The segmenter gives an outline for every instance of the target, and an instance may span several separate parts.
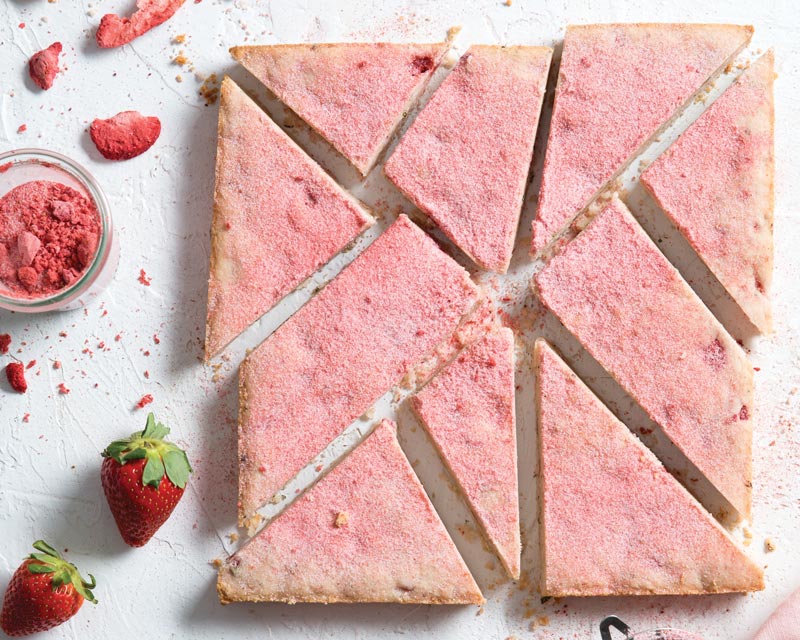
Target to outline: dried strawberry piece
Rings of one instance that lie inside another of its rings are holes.
[[[27,389],[27,383],[25,379],[24,366],[21,362],[11,362],[6,367],[6,375],[9,383],[14,390],[20,393],[25,393]]]
[[[31,78],[41,89],[46,90],[52,87],[54,79],[59,70],[58,59],[62,51],[62,44],[59,42],[55,42],[48,47],[34,54],[29,61],[29,73]]]
[[[99,152],[108,160],[126,160],[142,154],[154,144],[161,132],[161,123],[157,117],[146,117],[136,111],[125,111],[107,119],[95,119],[90,126],[90,135]]]
[[[96,34],[97,45],[103,48],[112,48],[126,44],[167,20],[184,4],[185,0],[137,0],[137,10],[129,17],[120,17],[115,14],[106,14],[102,18]]]
[[[0,334],[0,354],[4,354],[8,353],[10,345],[12,340],[10,335],[6,333],[7,334]]]

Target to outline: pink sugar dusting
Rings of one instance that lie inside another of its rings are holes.
[[[418,115],[384,167],[385,174],[466,253],[483,268],[504,273],[510,261],[528,175],[552,51],[544,47],[526,47],[472,46]]]
[[[462,317],[474,307],[478,291],[465,270],[440,250],[434,241],[403,215],[336,278],[249,355],[240,368],[240,518],[248,518],[336,436],[404,376],[419,361],[454,334]],[[266,475],[255,472],[261,464],[267,468]]]
[[[232,600],[302,602],[387,602],[480,604],[484,599],[397,441],[395,424],[384,420],[374,432],[336,467],[220,568],[218,586],[223,602]]]
[[[535,350],[537,407],[540,436],[540,475],[543,561],[542,593],[554,596],[640,595],[736,592],[763,589],[763,573],[703,507],[671,476],[651,452],[598,399],[544,341],[538,341]]]
[[[589,352],[664,430],[667,435],[743,516],[749,516],[751,501],[752,455],[752,417],[741,408],[753,406],[753,371],[744,353],[617,198],[613,199],[588,227],[535,277],[540,299],[578,339]]]
[[[774,143],[773,138],[773,54],[771,50],[750,66],[724,94],[716,100],[680,138],[642,174],[641,180],[660,205],[752,322],[763,332],[771,332],[772,320],[769,298],[773,264]]]
[[[518,498],[514,371],[514,335],[509,328],[501,328],[493,331],[470,346],[412,399],[412,406],[422,421],[507,570],[514,579],[518,578],[520,570],[520,530]]]
[[[18,298],[34,298],[48,296],[69,285],[82,275],[91,263],[97,248],[101,226],[100,216],[93,200],[72,188],[60,183],[40,180],[28,182],[16,187],[0,198],[0,282],[9,295]]]
[[[721,71],[750,39],[753,28],[731,25],[665,24],[570,25],[566,32],[536,218],[533,225],[532,253],[540,252],[551,240],[628,161],[710,77]]]
[[[339,44],[257,46],[234,47],[231,51],[233,57],[265,84],[270,90],[336,148],[365,176],[374,165],[380,154],[414,102],[424,89],[431,75],[447,49],[446,43],[427,44],[347,43]]]

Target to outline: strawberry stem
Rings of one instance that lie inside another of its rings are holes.
[[[91,590],[96,587],[96,579],[89,573],[90,581],[84,580],[75,565],[65,560],[57,550],[42,540],[37,540],[32,546],[41,553],[34,553],[28,557],[33,561],[28,564],[28,571],[34,574],[52,573],[51,586],[53,591],[66,584],[71,584],[78,593],[85,599],[93,603],[98,603]]]
[[[147,417],[146,425],[143,431],[134,433],[128,438],[112,442],[103,452],[103,456],[112,458],[122,465],[133,460],[147,459],[142,476],[142,484],[158,488],[165,474],[176,487],[184,488],[192,470],[186,453],[174,444],[164,439],[170,432],[169,428],[155,421],[154,413],[150,412]]]

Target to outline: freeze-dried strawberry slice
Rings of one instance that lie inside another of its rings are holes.
[[[97,45],[103,48],[112,48],[126,44],[169,19],[186,0],[137,0],[137,10],[129,17],[120,17],[115,14],[106,14],[102,18],[96,34]]]
[[[107,119],[95,119],[90,126],[90,135],[99,152],[108,160],[126,160],[142,154],[154,144],[161,132],[161,123],[157,117],[146,117],[136,111],[125,111]]]
[[[41,89],[46,90],[52,87],[54,79],[59,70],[58,59],[62,51],[62,44],[59,42],[55,42],[45,49],[39,51],[32,56],[29,61],[29,73],[31,78]]]
[[[24,365],[19,362],[11,362],[6,367],[6,376],[11,387],[16,391],[20,393],[25,393],[27,389],[27,384],[24,373]]]

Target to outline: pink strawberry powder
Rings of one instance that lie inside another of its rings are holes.
[[[99,242],[101,227],[100,215],[95,204],[89,197],[66,185],[54,181],[36,180],[19,185],[0,198],[0,290],[5,289],[6,295],[28,299],[48,296],[67,286],[79,278],[92,262]]]

